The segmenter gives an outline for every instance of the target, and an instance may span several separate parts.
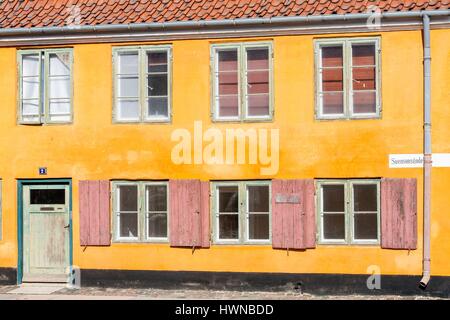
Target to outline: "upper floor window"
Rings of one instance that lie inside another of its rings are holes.
[[[72,49],[48,49],[46,50],[23,50],[18,52],[20,82],[19,87],[20,91],[19,98],[18,118],[20,123],[40,124],[47,123],[70,123],[72,120]]]
[[[170,46],[146,46],[144,47],[123,47],[114,49],[114,105],[113,118],[115,122],[165,122],[170,121],[171,89],[171,50]]]
[[[113,213],[114,237],[115,241],[148,242],[168,242],[168,189],[167,182],[151,182],[141,181],[139,182],[127,181],[113,183]]]
[[[273,111],[272,74],[272,47],[271,43],[235,43],[237,44],[215,45],[212,46],[213,93],[213,119],[222,121],[259,120],[271,120]]]
[[[327,244],[378,244],[380,231],[380,184],[378,180],[323,180],[318,182],[318,224],[319,242]]]
[[[249,181],[245,182],[218,182],[213,184],[213,208],[215,243],[233,244],[256,243],[270,243],[271,239],[271,199],[270,182],[262,181]]]
[[[316,66],[316,114],[318,119],[339,119],[372,118],[379,117],[381,108],[380,89],[380,47],[378,38],[351,38],[347,39],[329,39],[317,40],[315,44]]]

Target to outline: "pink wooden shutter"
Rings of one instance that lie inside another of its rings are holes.
[[[170,211],[169,216],[170,224],[170,233],[169,237],[171,246],[180,247],[209,247],[209,186],[208,182],[202,182],[199,180],[170,180],[169,184],[170,194]]]
[[[381,180],[381,247],[388,249],[417,249],[417,183],[416,179],[398,179],[386,178]]]
[[[288,249],[306,249],[315,247],[315,215],[314,192],[314,180],[311,179],[307,180],[272,180],[272,242],[273,248]]]
[[[109,181],[103,180],[96,181],[79,181],[79,207],[80,229],[80,245],[85,246],[106,246],[110,245],[110,212],[109,189]]]

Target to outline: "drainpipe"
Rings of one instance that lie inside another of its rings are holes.
[[[431,133],[431,63],[430,40],[430,17],[426,13],[423,17],[423,48],[424,56],[423,60],[424,76],[424,201],[423,244],[423,276],[420,282],[420,286],[423,290],[426,288],[430,279],[430,237],[431,203],[431,180],[432,158]]]

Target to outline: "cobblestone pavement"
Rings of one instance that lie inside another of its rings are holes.
[[[374,296],[362,295],[342,295],[338,296],[332,295],[317,295],[303,294],[291,291],[287,292],[270,292],[228,291],[202,290],[182,290],[142,289],[130,288],[126,289],[110,288],[84,287],[78,290],[74,290],[65,288],[49,295],[35,295],[9,294],[8,292],[18,287],[15,286],[0,286],[0,300],[10,300],[19,299],[24,300],[31,299],[62,300],[71,299],[77,300],[100,299],[123,299],[127,300],[154,299],[181,299],[206,300],[210,299],[227,300],[238,300],[242,299],[253,300],[263,299],[274,300],[321,300],[325,299],[332,300],[372,300],[376,299],[383,300],[426,300],[441,299],[436,297],[418,296],[375,295]]]

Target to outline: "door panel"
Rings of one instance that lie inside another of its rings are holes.
[[[69,261],[69,186],[65,185],[30,185],[23,188],[23,217],[24,224],[23,228],[24,248],[23,254],[24,270],[23,281],[66,281]]]

